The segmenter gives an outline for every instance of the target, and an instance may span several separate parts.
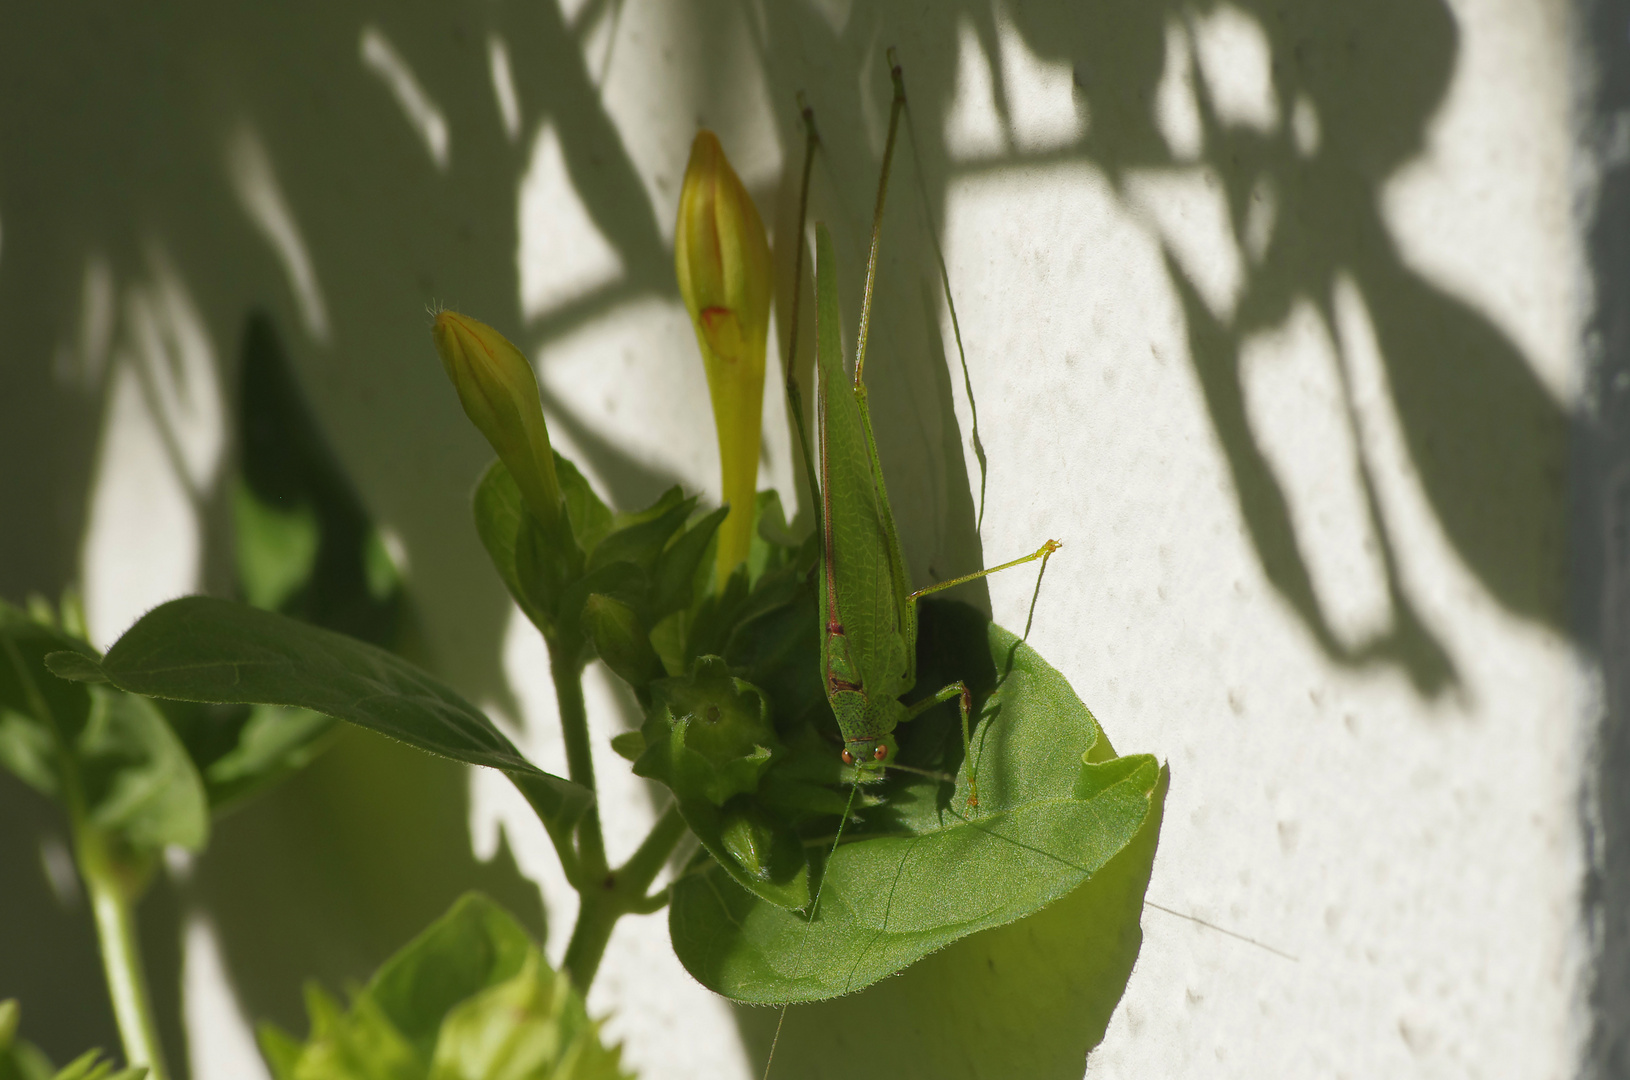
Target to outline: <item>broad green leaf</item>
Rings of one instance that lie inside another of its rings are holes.
[[[401,576],[362,500],[324,438],[270,317],[256,310],[247,317],[241,347],[238,472],[232,491],[235,560],[240,594],[253,605],[389,648],[399,640],[405,619]],[[218,809],[269,784],[315,757],[327,744],[334,721],[309,711],[266,705],[211,705],[167,700],[160,707],[203,776],[211,807]],[[99,669],[82,663],[76,676],[59,659],[57,672],[65,677],[100,677]]]
[[[973,690],[979,721],[974,748],[982,805],[968,808],[965,782],[902,772],[892,774],[872,806],[860,805],[821,874],[819,907],[813,920],[745,890],[717,864],[677,881],[669,921],[675,950],[685,967],[706,986],[737,1000],[762,1003],[818,1000],[860,989],[970,934],[1011,923],[1073,892],[1129,844],[1158,809],[1159,765],[1149,756],[1114,758],[1095,721],[1060,675],[1017,638],[961,604],[925,603],[922,608],[917,696],[961,676]],[[902,728],[901,761],[945,776],[958,776],[961,756],[954,709],[938,707]]]
[[[904,1076],[931,1076],[938,1080],[976,1080],[985,1076],[1070,1079],[1081,1076],[1083,1059],[1100,1042],[1127,983],[1141,946],[1140,918],[1158,838],[1164,779],[1156,794],[1156,809],[1130,844],[1075,891],[1036,914],[1013,923],[972,934],[856,994],[790,1007],[782,1021],[780,1011],[742,1007],[735,1014],[752,1057],[761,1061],[780,1028],[772,1075],[779,1080],[814,1080],[832,1060],[848,1062],[845,1074],[851,1080],[892,1080]],[[876,1038],[878,1017],[910,1017],[910,1023],[888,1024],[886,1038]]]
[[[539,813],[568,824],[589,805],[593,794],[568,781],[545,773],[528,763],[490,720],[437,679],[399,657],[363,642],[249,606],[203,597],[188,597],[166,603],[143,616],[108,652],[101,669],[115,686],[134,693],[190,701],[275,705],[307,709],[363,726],[427,751],[467,763],[497,768],[514,777]]]

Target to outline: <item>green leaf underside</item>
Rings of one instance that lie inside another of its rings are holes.
[[[123,690],[155,697],[204,702],[275,705],[306,709],[362,726],[426,751],[471,764],[497,768],[513,776],[538,811],[565,822],[576,818],[593,798],[586,789],[533,767],[486,717],[440,681],[401,658],[360,641],[275,614],[213,598],[187,597],[162,605],[145,615],[110,649],[101,666],[108,679]]]
[[[677,956],[702,984],[738,1001],[765,1003],[820,1000],[860,989],[969,934],[1015,921],[1072,892],[1129,843],[1152,812],[1161,769],[1147,754],[1116,759],[1092,716],[1059,674],[1012,635],[961,604],[931,602],[922,604],[919,689],[961,676],[969,682],[980,722],[973,740],[982,806],[968,809],[954,709],[942,706],[902,727],[902,759],[958,777],[954,791],[948,781],[896,771],[876,791],[882,801],[858,811],[826,866],[814,920],[746,890],[712,861],[676,882],[669,927]],[[813,866],[819,866],[832,838],[805,838]]]

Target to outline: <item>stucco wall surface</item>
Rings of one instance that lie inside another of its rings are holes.
[[[888,113],[887,45],[899,47],[913,112],[890,197],[869,369],[878,438],[911,573],[923,585],[1061,541],[1037,602],[1030,643],[1068,678],[1122,752],[1154,752],[1172,772],[1137,966],[1087,1076],[1572,1077],[1590,1029],[1586,774],[1604,697],[1592,652],[1575,641],[1566,568],[1568,428],[1587,394],[1580,326],[1591,297],[1581,250],[1569,8],[1558,0],[888,5],[545,2],[541,5],[396,6],[292,15],[200,13],[80,26],[58,13],[34,13],[43,47],[0,80],[0,316],[11,330],[0,405],[0,507],[41,524],[0,539],[0,593],[83,583],[93,634],[105,644],[154,603],[221,582],[235,340],[250,305],[273,312],[319,419],[406,571],[427,658],[550,771],[565,772],[543,646],[488,573],[465,507],[486,450],[461,417],[425,334],[424,304],[446,303],[498,324],[533,356],[556,443],[621,510],[643,506],[672,481],[718,499],[717,455],[694,337],[671,279],[672,218],[692,133],[713,127],[764,211],[781,272],[791,268],[801,141],[793,95],[804,90],[823,133],[811,210],[836,230],[852,319]],[[293,978],[361,972],[483,871],[540,882],[556,960],[575,906],[540,827],[500,775],[424,772],[413,840],[381,841],[415,800],[356,745],[293,788],[223,823],[204,857],[174,860],[150,919],[172,918],[173,1015],[197,1078],[263,1076],[246,1016],[299,1026]],[[621,923],[590,1001],[644,1077],[756,1076],[775,1016],[733,1008],[689,980],[658,917]],[[55,1011],[98,989],[62,874],[15,888],[9,904],[73,959],[48,981],[0,961],[0,988]],[[612,858],[633,850],[659,802],[607,746],[633,709],[595,667],[587,684]],[[2,857],[61,864],[61,833],[46,811],[0,785]],[[875,1033],[823,1032],[795,1008],[785,1045],[829,1044],[835,1062],[789,1053],[776,1075],[853,1075]],[[770,379],[762,480],[797,502],[785,406]],[[967,594],[1007,626],[1024,626],[1035,577],[1017,570]],[[968,362],[965,388],[930,234],[940,235]],[[63,1051],[110,1030],[94,1017],[46,1028]],[[781,283],[772,340],[783,348],[791,285]],[[51,48],[75,57],[79,81],[51,67]]]

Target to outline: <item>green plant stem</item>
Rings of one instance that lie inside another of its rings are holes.
[[[576,849],[561,848],[563,866],[580,899],[578,914],[562,965],[579,989],[586,993],[596,973],[617,920],[629,913],[649,913],[661,906],[661,897],[647,896],[648,889],[687,829],[674,805],[663,814],[628,862],[614,871],[608,865],[597,805],[586,811],[576,827]],[[596,790],[586,709],[581,685],[582,667],[576,660],[579,650],[550,643],[551,667],[567,756],[568,778],[592,791]]]
[[[587,718],[581,683],[582,666],[576,661],[577,649],[550,645],[551,672],[554,683],[567,758],[569,779],[592,791],[596,790]],[[597,806],[591,806],[583,815],[577,827],[579,874],[582,883],[573,883],[580,891],[604,873],[607,867],[603,839]]]
[[[153,1016],[153,1010],[135,926],[131,877],[117,866],[100,831],[84,822],[76,807],[74,829],[77,862],[87,891],[100,948],[110,998],[128,1066],[147,1066],[149,1080],[165,1080],[167,1074]]]
[[[647,896],[651,884],[686,831],[686,826],[675,805],[670,805],[630,859],[618,870],[606,872],[600,881],[580,890],[580,909],[565,956],[563,966],[579,989],[586,992],[596,973],[616,922],[624,915],[649,913],[661,907],[662,895]]]
[[[149,1080],[168,1080],[153,1015],[151,1000],[134,924],[133,902],[140,889],[140,874],[123,865],[110,849],[109,838],[89,821],[75,745],[67,738],[34,680],[33,674],[9,639],[3,639],[4,651],[38,719],[54,733],[63,800],[70,820],[75,855],[90,901],[112,1007],[120,1034],[128,1067],[147,1067]]]

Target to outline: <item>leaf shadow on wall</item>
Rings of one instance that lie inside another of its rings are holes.
[[[1340,7],[1268,2],[1227,5],[1252,16],[1269,43],[1273,97],[1282,111],[1273,131],[1224,122],[1204,78],[1194,78],[1202,148],[1194,161],[1176,161],[1152,119],[1173,25],[1193,44],[1195,17],[1207,9],[1130,5],[1099,7],[1078,19],[1038,4],[1019,8],[1016,20],[1027,42],[1042,55],[1072,60],[1092,106],[1093,125],[1082,149],[1123,186],[1135,171],[1207,166],[1221,179],[1234,238],[1244,247],[1254,201],[1265,188],[1277,195],[1276,227],[1254,262],[1245,261],[1244,280],[1232,313],[1215,314],[1171,247],[1165,261],[1188,328],[1191,359],[1215,433],[1225,453],[1246,531],[1268,578],[1328,657],[1349,666],[1395,665],[1429,696],[1459,684],[1454,660],[1412,596],[1403,535],[1381,492],[1373,453],[1361,447],[1357,462],[1365,512],[1379,549],[1392,616],[1384,628],[1355,643],[1335,631],[1296,528],[1293,495],[1272,468],[1246,405],[1241,356],[1251,336],[1283,324],[1299,300],[1311,303],[1332,339],[1341,341],[1336,294],[1344,276],[1363,299],[1408,461],[1439,525],[1465,566],[1508,612],[1565,631],[1562,565],[1566,417],[1517,345],[1478,310],[1407,267],[1382,215],[1382,185],[1424,148],[1427,127],[1443,101],[1459,48],[1458,30],[1444,5],[1374,0]],[[1343,366],[1342,399],[1347,425],[1362,431],[1349,364]],[[1299,145],[1294,109],[1311,109],[1317,125],[1313,146]]]
[[[17,38],[35,42],[0,73],[0,138],[30,154],[0,165],[0,211],[6,213],[0,315],[10,326],[38,326],[40,313],[78,311],[90,254],[103,255],[116,281],[130,280],[155,236],[189,280],[215,341],[234,341],[246,311],[268,304],[278,326],[309,328],[288,346],[296,378],[371,513],[401,534],[429,656],[472,699],[510,702],[501,660],[509,606],[469,525],[468,490],[491,453],[463,419],[428,346],[421,309],[437,299],[459,303],[524,343],[557,340],[644,295],[674,299],[669,247],[585,50],[587,31],[621,4],[588,0],[568,19],[556,3],[442,5],[419,0],[403,5],[220,8],[198,3],[154,14],[108,5],[89,21],[45,6],[18,13]],[[1465,565],[1508,611],[1563,631],[1560,566],[1562,416],[1515,345],[1481,314],[1404,265],[1380,212],[1381,185],[1419,152],[1457,60],[1458,32],[1442,3],[1372,0],[1340,6],[1239,3],[1267,35],[1277,102],[1311,101],[1321,124],[1317,152],[1299,153],[1284,121],[1273,135],[1224,123],[1201,85],[1202,161],[1222,178],[1236,235],[1263,175],[1280,192],[1280,223],[1227,319],[1213,314],[1175,255],[1167,262],[1212,428],[1225,454],[1247,534],[1267,577],[1327,656],[1343,664],[1401,669],[1428,695],[1457,684],[1447,647],[1416,610],[1385,506],[1371,497],[1366,510],[1383,548],[1392,626],[1355,646],[1333,630],[1293,523],[1292,496],[1267,461],[1241,392],[1241,347],[1305,296],[1331,325],[1337,274],[1355,281],[1370,314],[1405,443],[1436,518]],[[1008,109],[993,7],[972,1],[941,4],[927,23],[907,4],[856,5],[836,30],[827,6],[696,1],[682,12],[694,27],[760,19],[756,62],[701,51],[673,76],[707,123],[730,116],[746,80],[764,80],[783,156],[775,232],[789,238],[802,144],[792,95],[810,89],[825,141],[814,207],[837,231],[846,316],[855,319],[877,162],[869,129],[888,93],[882,46],[902,44],[921,150],[900,163],[874,333],[873,408],[904,545],[919,583],[979,568],[984,558],[953,400],[960,394],[932,306],[939,291],[925,219],[942,221],[949,183],[971,170],[952,161],[942,136],[956,91],[961,27],[970,27],[990,65],[998,111]],[[244,1009],[300,1029],[298,981],[357,977],[441,909],[440,887],[408,880],[431,864],[453,867],[446,885],[488,873],[468,856],[462,772],[355,735],[282,789],[228,817],[194,887],[211,908]],[[1091,123],[1080,141],[1033,156],[1014,150],[978,163],[982,171],[1075,160],[1097,164],[1120,186],[1137,170],[1184,169],[1152,120],[1170,25],[1188,26],[1195,8],[1121,0],[1101,5],[1013,2],[1008,16],[1032,54],[1071,65]],[[0,593],[56,592],[74,576],[97,424],[95,400],[51,383],[51,341],[24,341],[18,394],[0,395],[0,457],[39,464],[0,475],[0,505],[30,507],[45,521],[37,532],[0,534]],[[516,185],[526,166],[527,136],[547,120],[557,131],[570,184],[624,269],[617,279],[527,321],[516,290]],[[247,128],[265,149],[314,269],[328,329],[317,325],[225,176],[222,142]],[[373,25],[417,75],[452,135],[444,170],[358,55],[358,34]],[[672,479],[663,468],[631,458],[560,401],[548,403],[620,510],[646,504]],[[28,1013],[28,1032],[63,1060],[108,1029],[89,1015]],[[488,48],[496,37],[507,45],[524,134],[511,138],[494,104]],[[227,591],[226,531],[216,528],[205,585]],[[78,1001],[103,1000],[95,967],[79,971]],[[60,925],[40,909],[8,922],[13,928]],[[225,507],[218,494],[199,513],[219,526]],[[910,171],[921,171],[927,207],[911,192]],[[287,918],[269,913],[271,896],[288,899]],[[396,914],[365,926],[374,902]],[[791,295],[783,284],[777,311],[784,326]]]

